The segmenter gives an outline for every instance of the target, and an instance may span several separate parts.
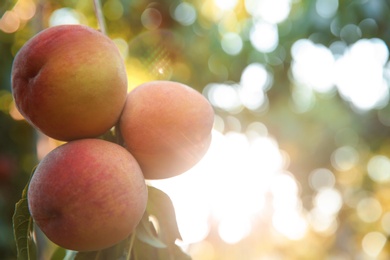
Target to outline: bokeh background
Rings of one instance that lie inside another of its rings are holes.
[[[167,180],[149,182],[167,193],[174,203],[180,231],[184,240],[177,243],[196,260],[243,259],[253,260],[308,259],[342,260],[363,259],[390,259],[390,122],[389,88],[390,80],[389,46],[390,42],[390,2],[378,0],[198,0],[192,1],[170,0],[153,1],[143,0],[102,0],[102,6],[108,34],[118,46],[126,62],[129,80],[129,90],[146,81],[161,79],[178,81],[197,89],[210,101],[215,110],[213,141],[209,151],[201,162],[183,175]],[[27,124],[16,110],[12,97],[10,75],[13,58],[24,43],[42,29],[59,24],[78,23],[98,28],[92,1],[8,0],[0,2],[0,259],[16,259],[11,220],[14,208],[33,168],[45,154],[56,146],[57,142],[38,133]]]

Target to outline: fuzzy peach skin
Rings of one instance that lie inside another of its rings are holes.
[[[56,139],[66,141],[83,138],[94,137],[101,135],[111,128],[118,120],[126,99],[127,89],[127,77],[124,62],[116,46],[112,40],[97,30],[81,25],[60,25],[43,30],[28,41],[19,51],[14,60],[12,70],[12,87],[14,99],[18,109],[28,122],[47,135]]]
[[[110,142],[98,139],[84,139],[73,141],[58,147],[51,152],[40,162],[33,175],[28,190],[28,206],[33,219],[46,236],[54,243],[64,248],[77,251],[89,251],[107,248],[123,240],[132,233],[144,214],[147,201],[147,188],[140,167],[131,154],[121,146]]]
[[[212,107],[205,97],[195,90],[183,84],[170,81],[152,81],[141,85],[129,92],[125,106],[119,122],[120,130],[126,147],[137,160],[146,179],[163,179],[178,175],[188,170],[198,163],[210,146],[214,115]]]

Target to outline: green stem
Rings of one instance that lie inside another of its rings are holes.
[[[98,21],[100,31],[104,34],[107,34],[105,21],[104,18],[102,10],[102,8],[101,4],[99,0],[93,0],[94,4],[95,11],[96,17]]]
[[[100,259],[100,257],[101,251],[99,250],[95,256],[94,260],[96,260]]]
[[[135,239],[136,235],[136,234],[135,230],[131,235],[130,239],[130,243],[127,256],[127,260],[131,260],[131,255],[134,244]]]

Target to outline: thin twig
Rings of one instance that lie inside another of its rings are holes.
[[[131,260],[131,256],[133,248],[136,235],[135,230],[131,235],[130,240],[130,244],[128,250],[127,260]]]
[[[104,34],[107,34],[105,21],[104,18],[102,10],[102,6],[101,5],[100,0],[93,0],[94,4],[95,11],[96,17],[98,21],[100,31]]]
[[[101,252],[100,249],[95,256],[94,260],[99,260]]]

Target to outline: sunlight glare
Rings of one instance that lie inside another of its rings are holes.
[[[12,11],[6,11],[3,15],[0,20],[0,30],[1,30],[6,33],[12,33],[16,32],[19,28],[20,24],[20,20],[16,12]]]
[[[245,5],[246,11],[254,17],[263,19],[263,20],[274,24],[282,22],[287,18],[290,12],[291,8],[291,0],[245,0]]]
[[[276,230],[287,238],[291,240],[297,240],[301,239],[306,235],[308,224],[304,216],[299,212],[290,210],[292,211],[279,211],[275,212],[272,218],[272,222],[273,226]]]
[[[317,193],[313,199],[313,207],[310,211],[308,217],[310,224],[314,231],[326,235],[332,235],[336,231],[338,227],[337,216],[342,207],[343,202],[341,193],[333,187],[325,186],[321,188],[320,187]],[[316,174],[326,174],[324,170],[323,173],[319,172],[326,169],[322,169],[314,172],[317,176],[320,176]]]
[[[81,24],[81,19],[80,14],[73,9],[66,7],[65,8],[61,8],[54,11],[52,13],[49,20],[49,24],[50,26],[54,26],[68,24]]]
[[[339,3],[339,1],[337,0],[317,0],[316,3],[316,12],[322,17],[326,19],[329,18],[333,17],[336,13],[338,9]]]
[[[347,171],[351,169],[358,163],[359,159],[359,155],[355,148],[351,146],[343,146],[338,148],[332,153],[331,158],[331,163],[337,170],[342,171]]]
[[[239,93],[240,95],[240,99],[241,99],[244,106],[250,110],[254,111],[260,109],[265,102],[266,100],[266,96],[263,91],[256,91],[252,92],[247,89],[243,88],[241,88]]]
[[[320,44],[314,44],[310,39],[301,39],[295,42],[291,49],[291,54],[293,59],[291,67],[292,75],[299,85],[303,85],[321,93],[332,91],[336,87],[343,99],[351,103],[355,109],[366,111],[371,109],[384,107],[389,101],[389,93],[388,84],[384,77],[385,73],[385,67],[389,57],[389,51],[384,41],[376,38],[370,39],[360,39],[347,48],[343,42],[335,42],[328,48]]]
[[[343,202],[342,197],[340,193],[337,189],[333,188],[324,188],[320,190],[319,190],[315,197],[314,196],[313,203],[314,205],[322,214],[327,215],[334,215],[338,213],[342,206]]]
[[[254,48],[260,52],[268,53],[274,51],[277,47],[279,42],[279,38],[278,29],[277,25],[269,23],[262,21],[257,21],[251,28],[249,37],[250,41]]]
[[[324,46],[319,44],[315,44],[309,40],[302,39],[295,42],[292,47],[291,51],[293,58],[292,67],[291,67],[294,78],[300,83],[308,86],[321,93],[328,92],[333,89],[334,75],[334,66],[335,60],[330,50]]]
[[[271,86],[270,82],[271,80],[270,76],[267,70],[263,64],[255,62],[256,63],[252,63],[245,67],[241,75],[240,84],[244,89],[248,89],[246,90],[252,92],[260,91],[260,90],[264,91],[268,90]]]
[[[224,11],[231,10],[235,8],[238,2],[238,0],[214,0],[215,3],[217,7]]]
[[[235,86],[226,84],[218,83],[210,83],[205,87],[203,92],[209,100],[213,106],[222,109],[226,111],[234,112],[235,113],[241,111],[242,107],[242,104],[239,97],[238,88]]]
[[[29,20],[35,15],[36,11],[36,4],[31,0],[19,0],[15,5],[13,9],[13,11],[17,14],[20,19],[25,21]]]
[[[260,74],[260,71],[256,70],[258,73],[255,77],[253,73],[246,73],[242,78],[242,84],[209,83],[204,89],[203,93],[209,100],[211,104],[215,107],[234,114],[240,112],[245,107],[253,111],[259,110],[266,107],[268,100],[264,89],[268,89],[271,81],[274,81],[267,71],[267,76]],[[266,81],[266,83],[262,82]]]
[[[245,237],[251,230],[251,219],[259,215],[265,210],[266,200],[266,195],[271,189],[276,199],[279,211],[287,210],[295,212],[301,208],[301,203],[298,197],[298,184],[291,174],[287,172],[281,172],[286,165],[285,158],[278,146],[276,140],[267,135],[267,128],[259,123],[248,128],[252,131],[251,138],[242,133],[236,132],[228,132],[223,134],[214,130],[210,148],[203,159],[194,167],[182,175],[167,179],[150,181],[151,185],[161,189],[171,197],[177,214],[177,221],[185,243],[195,243],[205,238],[209,231],[211,219],[220,223],[219,234],[226,243],[236,243]],[[296,238],[302,235],[305,225],[296,213],[293,217],[292,227],[285,223],[283,227],[279,222],[280,216],[275,220],[281,232],[285,232],[288,237]],[[232,225],[228,223],[235,223],[238,225]],[[258,135],[252,134],[259,131]]]
[[[384,213],[381,220],[381,226],[384,232],[388,235],[390,235],[390,211],[388,211]]]
[[[251,110],[257,110],[263,105],[266,100],[265,92],[271,87],[273,81],[272,77],[268,71],[263,64],[254,62],[245,67],[241,75],[240,84],[240,97],[242,102],[245,107]]]
[[[388,182],[390,181],[390,159],[387,157],[383,155],[374,155],[369,161],[367,165],[367,171],[370,178],[375,181],[379,183],[383,183]]]
[[[192,24],[196,21],[197,15],[196,10],[193,5],[187,2],[182,2],[176,7],[173,13],[173,18],[180,23],[185,26],[191,25]]]
[[[250,220],[246,217],[230,216],[225,216],[220,222],[218,228],[218,233],[222,240],[229,244],[234,244],[238,242],[244,238],[250,233],[251,229],[251,224]]]
[[[369,256],[376,259],[379,255],[383,248],[386,244],[388,238],[381,233],[376,231],[373,231],[368,233],[363,237],[362,244],[363,251]]]
[[[121,1],[117,0],[107,0],[109,1],[105,1],[103,5],[103,13],[105,17],[109,20],[114,21],[118,20],[123,16],[124,12],[124,7]],[[145,11],[141,16],[141,21],[144,23],[145,21],[145,17],[142,17],[143,16],[145,15]],[[149,8],[145,9],[146,13],[147,13]],[[153,12],[151,8],[150,10]],[[155,12],[154,15],[156,14]]]
[[[384,64],[388,59],[389,53],[385,44],[382,40],[376,39],[361,39],[347,49],[343,56],[336,61],[336,85],[340,93],[345,100],[349,101],[357,108],[363,110],[368,110],[374,108],[380,108],[388,103],[389,95],[388,85],[387,84],[383,77]]]
[[[155,30],[159,28],[163,20],[162,14],[161,13],[158,9],[150,7],[151,8],[146,8],[141,15],[141,22],[146,29],[151,30]],[[119,15],[114,15],[114,21],[118,16],[120,19],[121,14],[117,14]]]
[[[301,208],[301,202],[299,196],[299,189],[296,181],[290,173],[279,173],[274,175],[271,182],[270,187],[270,191],[272,195],[273,201],[273,207],[276,212],[283,211],[289,209],[293,211]]]
[[[365,222],[370,223],[372,223],[378,220],[381,216],[383,211],[381,203],[375,198],[373,197],[368,197],[361,199],[358,203],[356,209],[358,217]]]
[[[193,260],[214,260],[215,258],[216,252],[213,244],[210,242],[206,240],[205,240],[190,246],[189,249],[189,253],[191,256]]]
[[[265,124],[262,123],[258,121],[253,121],[255,122],[252,122],[247,126],[245,134],[247,135],[250,140],[252,140],[258,137],[264,137],[268,136],[268,130]]]
[[[239,34],[231,32],[227,32],[229,33],[225,33],[222,37],[221,42],[222,49],[228,54],[233,56],[239,54],[241,51],[243,47],[243,42]]]
[[[316,191],[318,191],[323,188],[333,188],[335,184],[336,180],[335,175],[328,169],[324,168],[320,168],[312,171],[309,176],[309,181],[310,187],[314,189]]]
[[[6,33],[13,33],[20,29],[25,22],[31,19],[35,15],[36,11],[36,4],[31,0],[18,0],[12,9],[7,11],[3,12],[2,16],[0,16],[0,30]]]
[[[318,207],[314,207],[309,213],[309,220],[310,224],[314,231],[323,234],[328,235],[332,235],[337,230],[338,224],[337,220],[335,215],[324,214]]]
[[[292,91],[291,95],[293,103],[292,103],[294,111],[298,113],[303,113],[308,111],[313,108],[316,100],[315,97],[314,92],[312,88],[302,84],[293,84],[292,87]]]
[[[248,159],[254,164],[252,165],[257,167],[264,175],[271,174],[281,170],[284,166],[284,160],[283,156],[280,151],[276,142],[273,138],[267,137],[259,137],[254,139],[251,143]]]

